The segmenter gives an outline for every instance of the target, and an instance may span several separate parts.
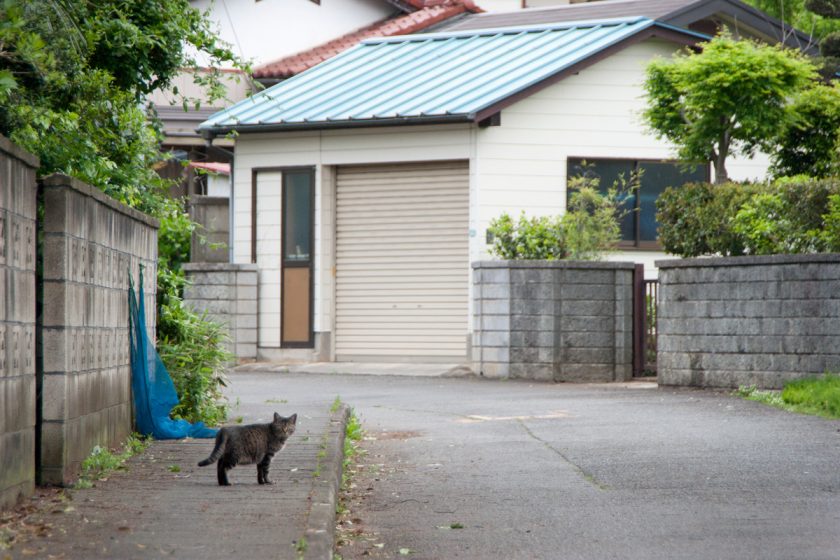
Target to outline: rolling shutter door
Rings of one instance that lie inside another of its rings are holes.
[[[340,361],[463,361],[467,355],[469,262],[468,233],[469,186],[467,161],[429,164],[411,164],[339,167],[337,174],[336,297],[336,359]]]

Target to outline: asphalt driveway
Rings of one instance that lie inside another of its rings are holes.
[[[370,437],[352,514],[362,536],[341,550],[343,558],[368,557],[431,559],[469,558],[482,559],[728,558],[785,559],[840,558],[840,422],[782,412],[718,392],[661,389],[650,383],[599,385],[539,384],[462,379],[267,373],[233,373],[232,394],[246,401],[270,395],[287,400],[290,407],[335,396],[354,407]]]

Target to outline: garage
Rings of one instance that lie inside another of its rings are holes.
[[[466,359],[469,316],[469,167],[466,161],[354,166],[341,166],[336,171],[336,269],[335,356],[337,361],[426,362],[459,362]]]

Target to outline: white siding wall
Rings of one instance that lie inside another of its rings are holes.
[[[258,344],[262,347],[279,347],[281,338],[280,330],[281,326],[280,309],[281,295],[280,286],[282,255],[281,237],[282,225],[281,220],[282,174],[274,172],[265,172],[258,175],[257,194],[259,202],[257,216],[257,257],[259,285]]]
[[[474,170],[479,195],[473,202],[473,226],[477,234],[473,239],[470,256],[474,260],[487,258],[485,236],[489,221],[505,211],[515,217],[523,210],[530,215],[558,214],[565,210],[566,188],[566,161],[568,157],[598,157],[667,159],[675,157],[670,145],[656,139],[642,124],[641,113],[645,104],[643,86],[645,65],[656,56],[670,57],[677,48],[674,43],[652,39],[630,47],[503,110],[500,125],[477,130],[477,152]],[[762,177],[767,166],[766,157],[757,157],[755,161],[730,161],[728,169],[733,179]],[[623,260],[633,260],[633,253],[626,253]]]
[[[221,38],[232,46],[234,52],[258,65],[308,49],[385,18],[397,11],[384,0],[323,0],[320,5],[308,0],[272,0],[257,2],[253,0],[192,0],[191,4],[202,11],[210,9],[210,19],[216,24]]]
[[[470,159],[473,127],[466,125],[446,125],[372,129],[354,129],[306,133],[243,135],[237,139],[234,175],[234,193],[233,260],[238,263],[249,263],[251,258],[251,171],[255,168],[316,165],[314,291],[315,297],[314,332],[332,331],[333,315],[334,218],[334,165],[353,164]],[[260,334],[260,347],[279,347],[280,311],[280,184],[279,174],[260,172],[258,184],[258,235],[257,254],[259,267],[267,266],[260,278],[260,330],[268,329],[266,335]],[[277,198],[273,197],[273,187],[277,185]],[[272,229],[267,232],[263,224]]]

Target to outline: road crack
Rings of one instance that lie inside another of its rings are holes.
[[[517,421],[530,437],[541,444],[550,451],[555,454],[572,467],[572,469],[586,481],[595,488],[601,491],[609,491],[611,487],[571,460],[560,450],[551,445],[549,442],[539,437],[527,426],[523,420],[517,418]]]

